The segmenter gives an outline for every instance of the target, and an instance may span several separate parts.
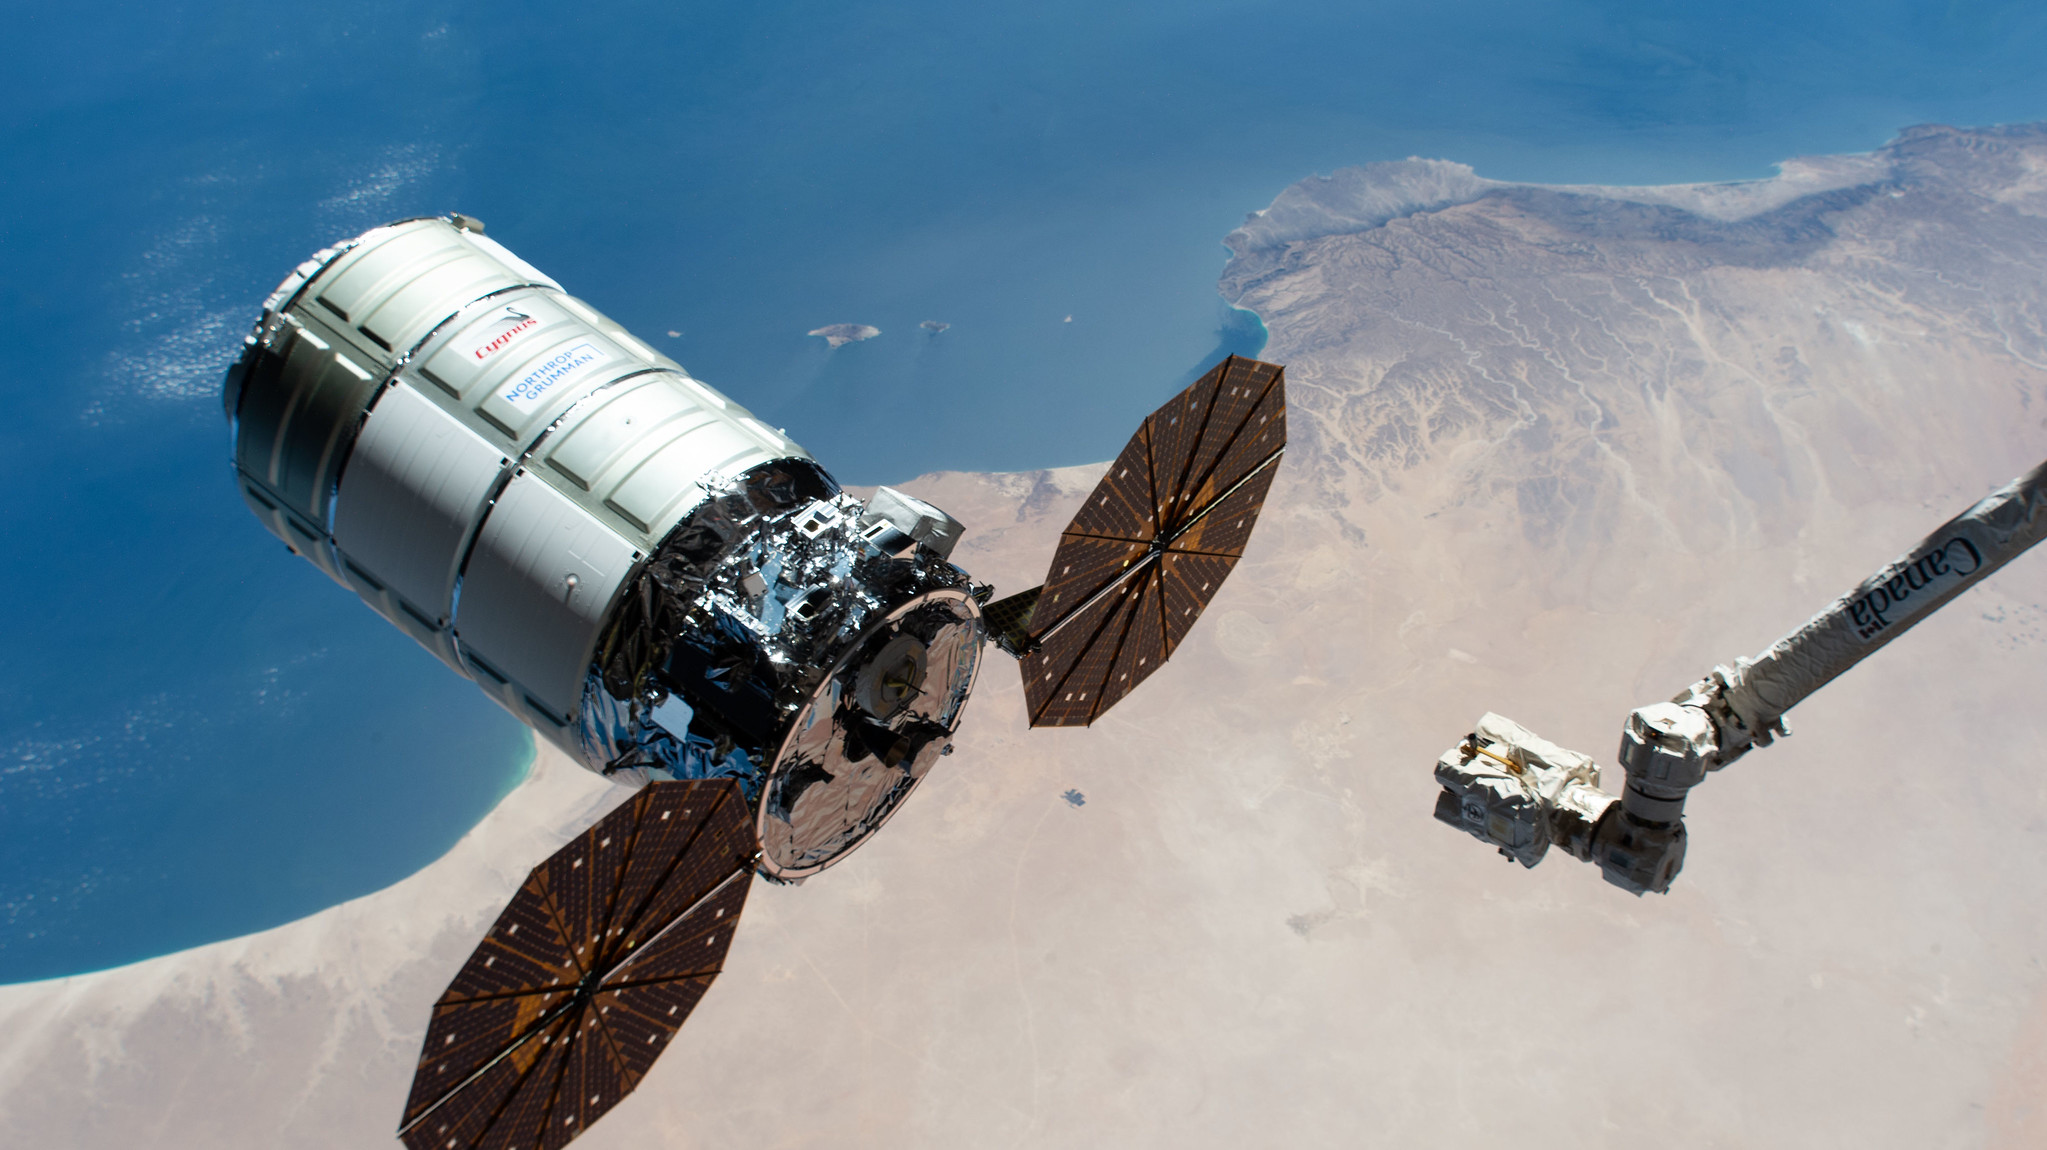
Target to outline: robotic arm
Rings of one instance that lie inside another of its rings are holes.
[[[1440,757],[1434,772],[1442,788],[1435,815],[1532,868],[1552,844],[1599,866],[1607,880],[1637,894],[1666,891],[1682,865],[1687,837],[1681,814],[1687,794],[1709,773],[1788,732],[1782,716],[1797,703],[2047,536],[2047,462],[1951,520],[1757,657],[1721,666],[1670,701],[1637,707],[1625,722],[1618,758],[1627,778],[1619,796],[1599,789],[1599,767],[1587,756],[1551,744],[1509,720],[1489,712],[1465,739]]]

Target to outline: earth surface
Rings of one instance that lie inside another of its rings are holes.
[[[1525,871],[1432,819],[1434,758],[1490,709],[1609,762],[1623,715],[1772,640],[1996,485],[2038,463],[2047,436],[2047,130],[1921,127],[1876,152],[1787,162],[1779,178],[1737,186],[1559,187],[1492,181],[1445,160],[1369,165],[1295,183],[1230,235],[1223,297],[1261,316],[1290,382],[1292,445],[1249,554],[1173,661],[1091,730],[1027,731],[1018,682],[992,663],[951,755],[880,836],[807,886],[756,888],[721,978],[650,1078],[580,1146],[1127,1146],[1356,1145],[2032,1147],[2047,1139],[2047,844],[2047,788],[2028,749],[2047,739],[2047,576],[2027,555],[1792,712],[1793,736],[1707,780],[1688,805],[1692,850],[1671,894],[1637,899],[1561,855]],[[446,855],[395,885],[277,928],[94,974],[0,988],[0,1141],[26,1146],[364,1147],[389,1139],[434,998],[529,866],[627,794],[543,751],[522,783]],[[1004,588],[1033,583],[1100,465],[1031,471],[933,473],[905,486],[968,525],[956,560]]]

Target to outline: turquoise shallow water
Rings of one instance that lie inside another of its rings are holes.
[[[2047,118],[2047,8],[2021,3],[1572,3],[1033,5],[758,3],[508,3],[371,3],[331,9],[237,3],[16,13],[12,67],[0,78],[0,330],[5,346],[0,583],[0,982],[90,969],[261,928],[396,881],[447,849],[514,782],[530,750],[524,730],[261,532],[234,497],[214,388],[256,304],[288,268],[320,245],[393,217],[459,208],[488,220],[492,234],[791,433],[849,482],[890,481],[937,468],[1017,469],[1106,458],[1143,413],[1225,350],[1256,351],[1263,331],[1215,298],[1223,234],[1291,181],[1342,165],[1419,154],[1459,159],[1498,179],[1616,183],[1754,178],[1785,155],[1870,149],[1910,122],[1990,123]],[[833,352],[803,332],[839,321],[877,325],[883,336]]]

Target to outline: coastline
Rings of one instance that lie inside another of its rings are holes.
[[[502,785],[492,804],[492,810],[504,802],[523,786],[532,775],[538,761],[540,743],[530,727],[524,730],[526,746],[520,761]]]
[[[1727,225],[1771,212],[1806,197],[1897,181],[1913,147],[1966,134],[2020,141],[2047,137],[2047,120],[1968,129],[1939,124],[1905,126],[1886,144],[1864,152],[1795,156],[1778,161],[1776,174],[1758,179],[1654,185],[1547,184],[1481,177],[1470,165],[1453,160],[1416,157],[1354,165],[1302,179],[1282,190],[1267,207],[1248,213],[1243,223],[1222,240],[1233,261],[1321,237],[1364,233],[1414,215],[1436,212],[1493,197],[1529,192],[1668,208]],[[1225,295],[1231,307],[1244,306]]]

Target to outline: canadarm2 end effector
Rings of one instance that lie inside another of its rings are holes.
[[[1533,868],[1553,844],[1581,859],[1590,859],[1593,829],[1617,798],[1599,789],[1600,771],[1590,757],[1549,743],[1505,717],[1488,712],[1464,740],[1441,756],[1434,773],[1444,789],[1437,799],[1436,817],[1495,846],[1503,856]]]
[[[1579,860],[1597,863],[1606,879],[1636,894],[1666,891],[1682,864],[1687,840],[1681,816],[1685,793],[1709,771],[1702,753],[1711,742],[1712,727],[1698,707],[1666,702],[1632,712],[1622,744],[1622,761],[1629,778],[1618,796],[1600,788],[1600,769],[1590,757],[1552,744],[1503,716],[1487,713],[1467,737],[1440,757],[1434,773],[1444,789],[1438,798],[1435,817],[1495,847],[1503,856],[1533,868],[1553,844]]]

